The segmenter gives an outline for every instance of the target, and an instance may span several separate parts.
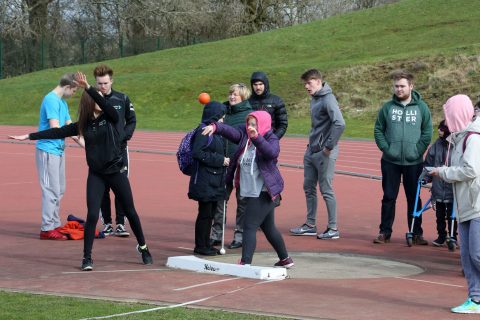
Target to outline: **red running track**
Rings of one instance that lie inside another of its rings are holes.
[[[348,255],[361,255],[405,262],[421,267],[425,272],[413,276],[360,279],[316,279],[294,278],[277,282],[266,282],[174,270],[164,267],[169,256],[188,255],[192,253],[196,203],[187,199],[188,178],[180,174],[173,154],[183,133],[147,132],[137,131],[130,146],[132,150],[150,151],[131,153],[132,165],[131,182],[136,205],[154,261],[153,266],[142,266],[135,250],[135,238],[112,238],[95,241],[93,251],[95,272],[79,272],[83,241],[42,241],[38,239],[40,219],[40,196],[34,160],[34,146],[29,144],[9,143],[5,138],[7,134],[24,134],[35,128],[0,126],[0,155],[2,167],[0,185],[0,288],[30,292],[132,301],[143,301],[155,304],[179,304],[213,296],[210,300],[194,302],[193,306],[288,316],[297,319],[339,319],[352,320],[365,319],[414,320],[427,319],[446,320],[459,318],[449,313],[449,308],[462,302],[466,294],[466,284],[460,273],[459,252],[450,253],[446,248],[422,247],[407,247],[404,238],[406,230],[405,197],[401,191],[397,205],[397,216],[391,243],[385,246],[373,245],[372,240],[378,231],[381,190],[381,181],[346,175],[336,175],[334,183],[338,206],[338,218],[342,238],[334,241],[324,241],[311,237],[294,237],[288,235],[288,229],[302,223],[305,218],[305,201],[302,187],[303,173],[300,169],[282,166],[281,171],[285,181],[282,205],[276,211],[276,224],[283,235],[290,254],[294,257],[301,253],[338,253]],[[87,171],[83,149],[70,147],[67,151],[67,190],[61,204],[62,220],[69,213],[85,217],[85,183]],[[379,153],[372,142],[342,140],[337,169],[364,174],[379,175]],[[306,138],[286,137],[282,142],[282,163],[296,166],[301,165]],[[434,215],[430,213],[423,217],[425,237],[431,241],[436,237]],[[235,208],[233,203],[228,213],[226,235],[227,242],[232,238]],[[257,237],[257,252],[272,252],[271,247],[260,232]],[[323,201],[319,200],[319,228],[327,222]],[[239,254],[240,250],[227,250],[227,255]]]
[[[374,142],[363,140],[341,140],[339,144],[340,151],[336,166],[337,173],[343,173],[357,175],[369,178],[381,178],[381,173],[379,167],[381,154]],[[140,152],[166,154],[174,154],[177,150],[179,144],[185,133],[179,132],[169,132],[143,131],[137,130],[129,144],[129,150],[132,152]],[[290,137],[286,136],[281,141],[281,154],[279,159],[280,165],[295,167],[303,167],[303,157],[308,141],[308,137]],[[36,127],[0,126],[0,141],[5,140],[8,134],[22,134],[36,131]],[[75,146],[74,142],[70,140],[70,145]]]

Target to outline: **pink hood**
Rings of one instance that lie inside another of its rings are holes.
[[[472,120],[474,114],[474,110],[473,105],[471,99],[467,96],[462,94],[453,96],[447,100],[443,107],[447,126],[451,132],[459,132],[464,130]]]
[[[271,129],[271,117],[269,113],[265,111],[259,110],[260,111],[255,111],[248,114],[247,119],[248,120],[248,117],[253,116],[257,121],[257,130],[259,134],[263,136],[266,133]],[[248,121],[246,125],[246,126],[248,130]]]

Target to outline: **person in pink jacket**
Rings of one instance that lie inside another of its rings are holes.
[[[464,303],[450,310],[454,313],[463,313],[480,314],[480,156],[480,119],[473,120],[474,112],[473,104],[467,95],[455,95],[447,100],[444,106],[444,111],[446,122],[451,132],[449,139],[450,143],[451,162],[450,166],[436,167],[429,172],[433,176],[437,176],[448,183],[452,183],[455,202],[454,207],[457,217],[461,248],[461,260],[463,269],[468,286],[468,297]]]

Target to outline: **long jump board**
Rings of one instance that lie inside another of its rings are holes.
[[[177,256],[168,258],[166,266],[171,268],[187,270],[198,272],[215,274],[220,275],[228,275],[238,277],[266,280],[284,280],[287,276],[287,272],[286,268],[278,267],[272,267],[250,266],[226,263],[202,259],[194,256]]]

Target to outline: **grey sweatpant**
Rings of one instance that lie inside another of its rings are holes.
[[[61,225],[60,214],[60,202],[65,190],[66,185],[65,180],[65,156],[59,156],[37,149],[36,150],[36,166],[42,194],[42,214],[41,231],[47,231],[55,229]]]
[[[480,218],[477,218],[464,222],[458,224],[460,240],[460,244],[461,260],[463,269],[468,286],[468,297],[476,301],[480,301]]]
[[[332,184],[335,168],[335,164],[338,154],[338,145],[331,151],[330,156],[326,156],[324,152],[311,153],[310,149],[308,147],[304,155],[304,183],[303,187],[305,192],[307,211],[307,216],[306,223],[310,225],[316,225],[317,215],[317,182],[319,185],[320,191],[325,202],[328,214],[328,228],[337,228],[337,219],[336,200]]]

